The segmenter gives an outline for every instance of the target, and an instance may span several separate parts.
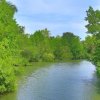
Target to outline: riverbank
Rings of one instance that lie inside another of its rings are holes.
[[[12,91],[10,91],[10,92],[14,92],[16,90],[18,81],[22,79],[22,77],[26,75],[31,74],[31,70],[33,73],[33,69],[34,71],[43,66],[46,66],[46,64],[58,63],[60,62],[58,61],[54,61],[56,62],[34,62],[27,65],[29,66],[21,66],[15,67],[14,71],[15,70],[14,74],[15,72],[15,79],[14,77],[15,83],[16,88]],[[61,61],[60,63],[66,63],[67,62],[68,63],[73,62],[77,63],[75,62],[79,62],[82,60],[68,60],[65,62],[66,61]],[[0,95],[3,95],[9,93],[9,92],[5,92]],[[35,66],[36,66],[36,67],[35,68]]]
[[[91,62],[85,61],[75,62],[74,60],[74,62],[60,63],[39,63],[33,65],[35,66],[29,66],[29,68],[26,67],[25,69],[26,71],[22,78],[20,78],[18,85],[18,90],[17,88],[16,92],[7,94],[3,96],[1,96],[0,100],[46,100],[61,100],[63,97],[63,100],[83,100],[82,98],[86,97],[85,98],[85,100],[92,100],[97,94],[98,96],[98,98],[94,100],[100,100],[97,89],[99,89],[98,85],[97,84],[98,80],[95,74],[95,66],[90,63]],[[27,75],[26,73],[27,71]]]

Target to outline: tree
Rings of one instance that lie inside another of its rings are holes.
[[[87,59],[92,60],[94,52],[95,52],[95,42],[96,40],[94,36],[91,36],[89,35],[85,38],[84,45],[86,53],[86,58],[89,58]]]
[[[100,52],[100,10],[95,10],[91,7],[90,6],[87,12],[87,16],[85,20],[88,21],[88,25],[87,23],[86,27],[88,31],[88,33],[92,34],[92,38],[90,39],[93,40],[88,42],[91,42],[89,46],[88,47],[93,50],[90,50],[90,54],[92,55],[92,61],[93,61],[96,66],[97,64],[97,71],[100,75],[100,62],[99,64],[100,60],[100,54],[99,56]],[[95,39],[95,42],[93,42],[94,40],[92,39]],[[87,43],[87,38],[86,41]]]
[[[22,32],[23,28],[20,26],[19,26],[14,18],[14,15],[17,10],[15,6],[10,3],[6,2],[6,0],[0,0],[0,93],[13,91],[15,88],[15,72],[17,71],[15,67],[14,66],[19,64],[21,60],[19,47],[17,43],[17,41],[19,41],[18,37],[23,31]]]
[[[79,59],[83,57],[83,53],[84,49],[81,42],[80,43],[80,38],[79,37],[74,35],[74,34],[70,32],[66,32],[65,34],[64,32],[62,37],[64,41],[63,44],[64,42],[67,46],[68,44],[68,48],[69,47],[71,52],[73,56],[73,59]]]
[[[34,49],[35,49],[34,53],[34,57],[32,58],[36,61],[47,61],[49,60],[49,57],[50,57],[54,58],[52,52],[50,45],[50,40],[49,42],[50,38],[49,34],[50,34],[48,30],[46,29],[42,30],[40,30],[35,32],[35,33],[30,36],[30,39],[32,43]],[[48,58],[48,60],[45,59],[45,57]]]
[[[93,35],[100,34],[100,11],[99,10],[95,10],[91,7],[89,7],[88,11],[86,11],[87,13],[87,17],[84,19],[89,22],[88,23],[86,26],[87,30],[88,29],[87,33],[93,34],[95,34]]]

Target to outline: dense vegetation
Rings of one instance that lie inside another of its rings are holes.
[[[98,72],[100,72],[100,61],[100,52],[100,38],[99,40],[100,34],[100,11],[98,10],[95,11],[90,7],[88,11],[87,10],[87,15],[86,20],[87,20],[89,24],[86,26],[88,30],[88,33],[91,33],[92,35],[86,37],[85,41],[80,41],[80,38],[72,33],[70,32],[66,32],[61,36],[55,36],[57,37],[50,36],[50,32],[47,29],[39,30],[34,33],[30,35],[29,34],[25,34],[24,29],[24,27],[19,25],[14,18],[14,14],[17,12],[17,8],[13,5],[5,0],[0,0],[0,94],[7,92],[13,91],[15,89],[16,85],[16,76],[19,71],[19,68],[22,66],[26,66],[31,63],[34,62],[45,62],[62,61],[73,60],[86,58],[93,61],[98,67],[97,68]]]
[[[69,32],[63,33],[63,35],[62,36],[52,37],[51,38],[50,33],[47,29],[41,30],[36,31],[34,34],[29,35],[24,33],[24,27],[20,26],[16,21],[16,19],[14,19],[14,15],[17,11],[17,8],[13,5],[5,0],[0,0],[0,93],[9,92],[14,90],[15,88],[16,74],[18,73],[20,66],[27,66],[29,63],[34,62],[38,62],[42,61],[46,62],[57,61],[66,61],[72,59],[79,59],[83,58],[84,54],[83,56],[84,49],[82,44],[80,41],[79,37],[74,35],[74,34]]]
[[[88,23],[86,26],[86,27],[88,31],[87,33],[91,35],[88,35],[85,39],[84,44],[85,48],[87,55],[86,53],[87,56],[86,57],[94,63],[97,67],[96,66],[97,70],[97,72],[100,76],[100,10],[95,10],[91,7],[90,6],[87,12],[87,17],[85,19]]]

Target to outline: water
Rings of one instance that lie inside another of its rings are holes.
[[[54,63],[47,65],[49,66],[43,67],[38,69],[32,73],[24,77],[24,79],[19,82],[19,86],[18,90],[14,93],[9,94],[0,97],[0,100],[100,100],[100,84],[99,78],[96,77],[95,72],[95,66],[89,62],[87,61],[81,61],[79,62],[61,63]]]

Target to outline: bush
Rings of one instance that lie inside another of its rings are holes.
[[[51,53],[44,53],[43,56],[43,61],[45,61],[49,62],[54,61],[54,55]]]
[[[13,70],[14,69],[7,69],[7,70],[0,68],[0,93],[9,92],[16,90],[15,89],[15,76]]]

